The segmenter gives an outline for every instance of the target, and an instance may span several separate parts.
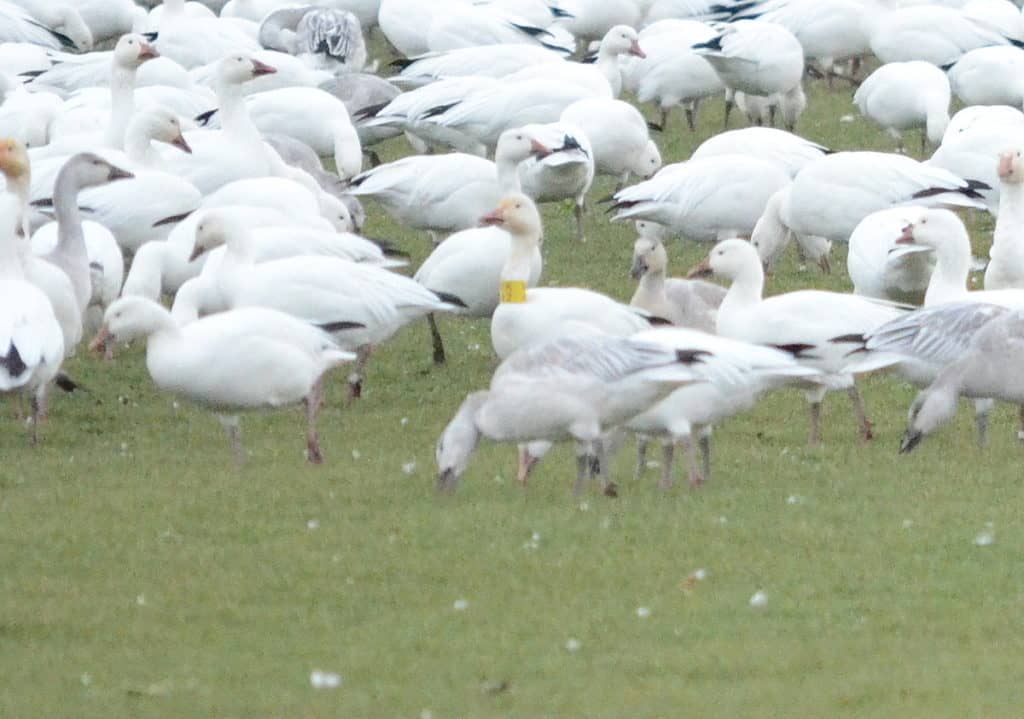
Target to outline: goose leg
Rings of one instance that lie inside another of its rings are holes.
[[[674,451],[675,445],[673,439],[670,438],[662,444],[662,476],[658,486],[663,490],[668,490],[672,488],[673,484],[673,471]]]
[[[662,107],[660,111],[660,125],[662,132],[667,131],[668,126],[668,122],[671,108]]]
[[[356,365],[353,372],[349,375],[348,379],[349,391],[347,404],[361,397],[362,387],[364,376],[366,366],[373,349],[371,345],[363,345],[357,349],[357,356]]]
[[[31,434],[30,441],[33,446],[37,445],[39,440],[39,426],[46,415],[46,395],[47,389],[45,383],[34,393],[31,399],[31,409],[32,413],[31,420]]]
[[[710,481],[711,477],[711,462],[712,458],[711,451],[711,428],[707,426],[701,434],[699,441],[702,454],[703,471],[703,475],[705,482]]]
[[[521,485],[525,486],[533,469],[541,458],[532,456],[529,450],[529,446],[525,444],[518,445],[518,457],[517,480]]]
[[[809,445],[815,447],[821,445],[821,415],[822,401],[820,400],[811,401],[810,406],[810,410],[811,430],[809,440]]]
[[[993,401],[989,399],[979,399],[974,401],[975,413],[975,420],[977,431],[977,439],[979,447],[985,447],[987,444],[987,433],[991,411],[994,405]]]
[[[1019,409],[1019,423],[1018,440],[1022,443],[1024,443],[1024,405],[1021,405]]]
[[[688,127],[691,132],[696,131],[696,122],[697,104],[694,102],[684,110]]]
[[[246,455],[241,443],[239,416],[235,415],[218,415],[219,420],[226,431],[237,466],[242,467],[246,461]]]
[[[635,471],[635,480],[639,480],[642,478],[646,468],[646,455],[649,442],[645,437],[638,435],[637,438],[637,457]]]
[[[724,118],[723,129],[728,131],[729,124],[729,120],[733,107],[735,103],[731,96],[725,99],[724,110]]]
[[[440,334],[434,313],[429,313],[427,316],[432,338],[433,350],[433,360],[435,364],[444,364],[446,360],[445,352],[442,338]]]
[[[590,474],[591,460],[589,450],[582,444],[577,446],[576,462],[577,468],[577,474],[575,483],[573,489],[573,496],[579,496],[583,492]]]
[[[686,452],[688,465],[688,476],[691,487],[696,488],[703,484],[705,480],[701,473],[697,457],[697,448],[692,433],[683,436],[682,441]]]
[[[602,439],[598,439],[593,444],[593,452],[597,462],[597,473],[601,481],[602,487],[602,491],[605,496],[614,498],[618,496],[618,490],[617,486],[611,479],[609,461],[605,444]]]
[[[869,441],[873,439],[872,425],[866,414],[862,398],[855,384],[848,389],[848,395],[852,403],[853,407],[860,429],[861,436],[864,441]]]
[[[574,204],[574,216],[576,225],[576,238],[578,242],[585,243],[586,241],[583,222],[584,209],[582,203],[578,202]]]
[[[318,433],[316,427],[316,422],[323,400],[324,389],[323,384],[323,377],[319,377],[313,385],[305,401],[307,420],[307,460],[313,464],[322,464],[324,460],[320,449]]]

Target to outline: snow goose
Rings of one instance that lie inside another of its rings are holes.
[[[999,158],[998,173],[1000,181],[999,209],[990,252],[990,261],[985,271],[984,285],[987,290],[1014,288],[1024,289],[1024,246],[1019,237],[1020,229],[1024,224],[1024,165],[1020,148],[1001,153]]]
[[[802,365],[786,352],[693,330],[662,328],[639,333],[631,339],[659,344],[672,349],[707,353],[703,363],[725,365],[721,372],[707,376],[706,381],[678,388],[660,402],[628,421],[624,427],[638,434],[637,477],[646,469],[646,451],[648,442],[655,438],[661,439],[663,451],[661,489],[672,487],[674,451],[676,444],[682,444],[687,454],[689,484],[695,488],[711,478],[711,430],[713,426],[752,407],[763,393],[793,382],[813,383],[818,374],[817,370]],[[698,464],[695,439],[699,439],[703,462]]]
[[[493,376],[488,390],[470,393],[440,436],[436,449],[439,491],[454,491],[481,436],[499,442],[576,441],[578,474],[573,493],[580,494],[594,464],[600,470],[604,494],[615,497],[618,491],[608,476],[608,465],[601,439],[604,432],[646,409],[679,387],[701,380],[697,368],[709,353],[670,348],[663,345],[593,332],[555,338],[518,350],[503,361]],[[521,462],[532,461],[521,452]]]
[[[56,248],[41,257],[62,270],[69,278],[73,288],[80,316],[89,304],[93,293],[89,258],[83,234],[82,221],[77,201],[79,192],[83,189],[133,177],[131,173],[114,166],[94,154],[83,153],[73,157],[65,164],[56,181],[53,200],[54,210],[58,225],[57,232],[58,237]]]
[[[790,93],[800,85],[804,69],[804,57],[801,45],[789,30],[777,23],[744,20],[727,25],[720,34],[707,41],[694,44],[693,49],[709,61],[727,88],[753,95],[767,96],[779,93]],[[727,101],[725,119],[727,126],[730,106]]]
[[[1013,308],[1024,307],[1024,289],[988,289],[969,292],[967,286],[972,261],[970,239],[961,219],[950,211],[936,208],[926,208],[920,210],[903,229],[897,244],[930,248],[935,256],[935,266],[925,296],[924,305],[930,306],[947,302],[967,300],[1001,305]]]
[[[670,110],[677,105],[684,105],[689,129],[694,131],[699,104],[704,98],[719,94],[725,88],[716,72],[706,59],[693,52],[692,45],[708,41],[718,33],[710,27],[698,21],[669,19],[650,24],[639,33],[638,40],[646,56],[625,58],[621,63],[624,87],[636,95],[638,101],[642,103],[654,102],[660,110],[660,129],[666,129]]]
[[[113,233],[118,243],[126,252],[133,253],[146,242],[165,239],[176,223],[198,208],[202,200],[200,193],[191,183],[175,175],[164,172],[162,159],[151,143],[156,142],[166,143],[184,152],[192,152],[182,135],[181,122],[173,112],[158,108],[151,108],[137,113],[130,123],[125,138],[126,157],[122,158],[111,153],[101,153],[105,158],[132,172],[134,177],[115,183],[85,190],[79,194],[79,204],[85,216],[103,225]],[[33,204],[39,207],[51,205],[56,175],[63,160],[53,159],[44,163],[33,181]]]
[[[158,21],[156,46],[160,54],[170,58],[187,68],[191,68],[213,62],[232,54],[253,53],[260,49],[254,35],[246,32],[238,23],[228,19],[221,20],[215,17],[196,17],[186,13],[184,0],[165,0],[162,14]]]
[[[1003,106],[972,106],[959,111],[952,119],[940,146],[928,161],[928,165],[942,168],[962,177],[970,177],[985,183],[989,187],[979,189],[987,209],[993,215],[998,214],[1001,182],[997,171],[1000,153],[1019,144],[1021,134],[1024,130],[1024,114],[1014,108]]]
[[[776,222],[777,217],[787,215],[791,188],[790,184],[769,197],[761,216],[755,223],[751,236],[751,242],[757,250],[764,264],[765,271],[770,273],[792,239],[795,240],[801,263],[811,262],[818,265],[825,274],[831,273],[830,256],[833,242],[825,237],[796,233],[787,228],[777,232],[767,232],[763,228]]]
[[[516,349],[560,335],[584,326],[613,335],[626,336],[651,326],[644,312],[615,301],[603,294],[576,287],[540,288],[528,289],[527,284],[532,273],[535,251],[541,241],[542,227],[536,205],[523,194],[510,194],[503,198],[495,210],[483,218],[484,223],[504,228],[511,236],[511,249],[501,272],[500,302],[493,314],[491,324],[492,345],[499,358],[506,358]]]
[[[256,263],[253,243],[246,228],[237,224],[230,214],[214,210],[206,213],[196,228],[195,246],[190,261],[223,244],[227,249],[211,282],[215,304],[229,309],[250,306],[267,307],[285,312],[318,326],[331,333],[341,346],[358,352],[358,363],[350,380],[350,397],[360,397],[365,366],[374,347],[385,341],[405,325],[430,313],[452,309],[452,304],[411,279],[378,267],[327,256],[298,256]]]
[[[132,0],[64,0],[75,9],[83,21],[88,27],[94,42],[99,43],[115,38],[132,31],[135,22],[140,20],[147,13]]]
[[[0,42],[22,42],[35,44],[58,50],[64,47],[86,52],[92,49],[94,40],[91,32],[79,13],[72,7],[64,3],[45,0],[33,0],[29,3],[16,3],[0,0]]]
[[[850,237],[847,264],[848,273],[854,287],[854,294],[890,301],[922,304],[935,263],[934,254],[925,248],[896,243],[903,229],[923,209],[915,205],[882,210],[868,215],[857,225]]]
[[[323,394],[322,379],[327,371],[355,358],[352,354],[341,350],[329,335],[316,327],[283,313],[263,308],[249,308],[220,313],[179,327],[167,310],[155,302],[141,297],[126,297],[112,304],[105,313],[103,326],[91,346],[98,348],[110,343],[142,338],[147,340],[146,365],[151,378],[160,389],[193,401],[216,412],[227,431],[237,459],[243,461],[237,413],[241,411],[283,407],[304,401],[307,413],[307,459],[314,464],[323,462],[316,425]]]
[[[503,192],[519,190],[520,184],[517,166],[532,154],[546,154],[551,151],[519,128],[505,132],[499,141],[494,163],[472,155],[457,153],[429,156],[411,156],[374,168],[355,177],[351,183],[351,193],[357,197],[373,197],[398,224],[430,232],[433,237],[477,226],[482,215],[494,207]]]
[[[496,79],[505,77],[530,66],[545,65],[565,60],[562,55],[548,48],[518,43],[508,43],[460,48],[441,53],[429,53],[406,59],[395,60],[392,64],[400,73],[391,80],[404,87],[419,87],[443,79],[472,75]]]
[[[289,87],[315,87],[331,79],[331,72],[310,68],[301,60],[289,54],[270,50],[260,50],[247,56],[273,68],[276,72],[261,75],[245,83],[241,88],[242,94],[246,95]],[[220,67],[219,60],[189,71],[191,76],[197,85],[203,85],[215,90]],[[197,115],[210,109],[209,105],[193,114]]]
[[[649,180],[617,192],[613,198],[614,220],[643,219],[664,225],[673,233],[695,241],[709,242],[739,235],[749,236],[771,197],[790,182],[789,175],[778,164],[742,155],[719,155],[667,166]]]
[[[575,37],[586,42],[600,40],[613,26],[624,25],[638,28],[642,15],[640,5],[636,0],[559,0],[553,5],[561,11],[555,23],[565,28]]]
[[[948,71],[948,77],[953,93],[966,105],[1007,105],[1020,108],[1024,100],[1024,50],[1014,46],[992,46],[975,49],[963,55]]]
[[[831,152],[828,148],[787,131],[766,127],[750,127],[719,133],[706,140],[694,150],[690,159],[698,159],[727,154],[737,154],[753,156],[778,164],[793,178],[806,166]]]
[[[404,57],[415,57],[431,51],[427,41],[427,32],[435,20],[454,6],[453,0],[439,0],[429,3],[424,3],[419,0],[381,0],[378,17],[379,28],[390,44]]]
[[[262,133],[289,136],[306,144],[321,156],[332,157],[341,178],[346,179],[357,174],[361,170],[362,154],[359,138],[343,102],[324,90],[304,87],[289,87],[248,95],[245,100],[249,114],[255,127]],[[210,121],[207,126],[215,127],[218,123]]]
[[[668,259],[664,245],[659,238],[650,235],[639,237],[634,244],[633,260],[630,272],[632,278],[638,281],[638,285],[630,302],[631,306],[639,308],[652,316],[669,321],[674,325],[709,332],[715,332],[717,310],[726,293],[725,289],[715,284],[698,280],[666,278]]]
[[[320,89],[326,91],[343,102],[350,118],[364,117],[373,108],[388,104],[401,93],[391,82],[375,75],[360,73],[346,73],[318,85]],[[400,131],[394,128],[368,128],[361,122],[354,122],[363,152],[369,156],[375,165],[381,164],[374,151],[366,149],[370,146],[399,135]]]
[[[555,30],[530,25],[521,18],[510,17],[505,14],[500,6],[473,4],[457,2],[449,4],[444,11],[438,14],[424,34],[428,51],[441,52],[460,48],[484,45],[516,43],[537,44],[559,50],[567,54],[573,52],[573,38],[567,33],[557,34]]]
[[[897,316],[899,312],[895,307],[854,295],[812,290],[794,292],[763,298],[764,276],[761,262],[756,250],[750,243],[739,239],[730,239],[719,243],[712,249],[707,259],[690,272],[691,278],[716,274],[731,281],[729,290],[718,311],[716,326],[718,334],[735,339],[772,346],[790,352],[803,365],[817,369],[823,373],[822,385],[805,393],[810,406],[811,423],[810,444],[815,445],[821,441],[820,423],[821,403],[828,390],[845,389],[851,398],[862,438],[866,440],[872,437],[871,427],[848,365],[850,361],[847,356],[853,341],[844,337],[860,336]]]
[[[981,191],[988,187],[985,183],[970,179],[963,179],[947,171],[897,154],[873,152],[839,152],[810,163],[797,174],[781,202],[771,204],[757,225],[751,240],[778,247],[778,239],[790,229],[798,235],[824,238],[833,242],[846,242],[858,223],[870,213],[902,204],[951,205],[983,208]]]
[[[1008,29],[995,27],[956,8],[928,5],[895,8],[887,7],[883,0],[867,0],[865,16],[867,23],[866,27],[872,52],[884,63],[920,60],[942,67],[956,62],[966,52],[980,47],[1010,44],[1011,38],[1004,34]]]
[[[605,96],[618,97],[622,89],[622,73],[620,67],[620,59],[624,57],[646,58],[645,52],[641,47],[637,33],[632,27],[619,25],[610,29],[601,41],[594,63],[559,62],[531,65],[504,77],[508,82],[516,82],[529,79],[547,79],[553,82],[579,84],[592,90],[596,96]]]
[[[588,139],[593,150],[596,173],[616,177],[621,188],[633,174],[643,179],[651,177],[661,168],[662,160],[658,147],[650,138],[647,123],[642,114],[632,105],[623,101],[604,98],[589,98],[572,103],[561,113],[560,120],[579,128]]]
[[[595,175],[594,153],[589,140],[583,132],[568,123],[560,122],[543,125],[527,125],[521,130],[551,152],[531,154],[518,165],[518,176],[522,191],[537,203],[555,202],[572,199],[577,241],[585,242],[583,216],[585,197],[591,186]]]
[[[37,442],[39,421],[46,414],[46,396],[49,383],[56,377],[65,354],[63,334],[48,297],[26,277],[19,255],[17,235],[18,201],[15,196],[0,194],[0,298],[0,344],[3,348],[0,358],[0,391],[7,392],[15,391],[30,394],[32,399],[32,442]]]
[[[311,67],[337,73],[362,71],[367,62],[367,50],[360,21],[353,13],[339,9],[309,5],[283,7],[265,16],[260,24],[258,36],[263,47],[296,55],[303,62]]]
[[[29,92],[23,87],[9,81],[0,72],[0,135],[17,140],[29,148],[41,147],[51,140],[50,128],[65,103],[59,96],[51,92],[37,91]]]
[[[897,140],[900,152],[904,150],[902,132],[909,129],[922,128],[922,153],[927,139],[934,145],[940,144],[949,122],[950,84],[944,72],[932,64],[921,61],[887,63],[879,68],[864,80],[854,95],[854,102],[861,113],[878,124]]]
[[[954,416],[958,397],[993,398],[1024,405],[1024,386],[1016,369],[1024,359],[1024,312],[1016,310],[1000,314],[986,323],[971,336],[969,350],[957,360],[941,371],[931,386],[917,397],[910,408],[908,428],[901,442],[900,453],[907,453],[913,450],[920,441]]]

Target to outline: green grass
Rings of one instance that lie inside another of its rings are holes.
[[[487,322],[444,320],[450,364],[432,367],[426,326],[412,326],[377,353],[363,400],[343,410],[343,372],[335,378],[321,426],[326,466],[304,464],[301,411],[248,416],[242,422],[250,463],[236,471],[221,428],[211,416],[153,390],[137,347],[110,364],[83,353],[68,366],[90,392],[55,398],[42,445],[32,449],[9,404],[0,448],[0,717],[421,717],[1010,717],[1022,706],[1020,657],[1024,642],[1020,458],[1011,411],[998,412],[986,451],[975,448],[968,413],[906,458],[895,453],[912,390],[887,377],[870,378],[863,387],[878,439],[862,445],[842,395],[827,399],[824,448],[807,449],[805,403],[796,392],[781,392],[715,432],[715,477],[701,490],[658,491],[654,468],[643,482],[631,481],[632,445],[617,457],[621,498],[570,497],[573,467],[567,447],[552,453],[526,489],[514,485],[514,448],[487,446],[479,452],[454,497],[433,494],[433,442],[466,392],[486,385],[492,367]],[[591,208],[586,247],[574,244],[569,208],[547,208],[545,283],[586,285],[628,299],[632,227],[612,224]],[[816,83],[800,132],[837,149],[892,148],[891,140],[862,120],[839,122],[853,111],[847,89],[827,97]],[[721,103],[711,102],[695,135],[676,116],[661,142],[668,162],[683,159],[720,124]],[[798,269],[788,257],[769,284],[772,292],[810,286],[849,289],[840,247],[832,277]],[[419,260],[429,251],[425,238],[401,231],[371,208],[370,234],[395,238]],[[701,258],[708,248],[675,242],[669,249],[676,274]],[[315,668],[342,675],[340,689],[314,691],[309,676]],[[973,541],[990,523],[996,542],[983,548]],[[756,589],[770,598],[761,611],[747,605]],[[699,567],[709,576],[691,587],[685,580]],[[992,223],[974,231],[982,252]],[[592,196],[606,195],[611,184],[599,181]]]

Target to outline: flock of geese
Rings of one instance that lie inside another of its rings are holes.
[[[638,474],[652,440],[663,447],[661,486],[672,485],[674,450],[684,448],[689,482],[696,486],[711,476],[711,429],[784,385],[801,388],[809,405],[809,442],[820,443],[822,399],[831,389],[847,392],[861,437],[873,433],[855,378],[884,369],[923,389],[910,409],[904,452],[953,416],[960,396],[974,398],[981,442],[994,401],[1024,402],[1024,246],[1019,237],[1024,224],[1024,15],[1008,0],[329,0],[167,0],[152,9],[145,0],[0,0],[0,365],[0,389],[31,398],[33,441],[52,387],[74,388],[61,365],[91,335],[91,348],[112,354],[117,343],[145,338],[147,369],[157,387],[209,407],[220,417],[240,458],[239,412],[305,403],[308,460],[323,461],[316,425],[326,372],[346,365],[350,398],[358,398],[373,351],[410,322],[429,323],[436,363],[446,361],[440,315],[488,318],[498,366],[488,388],[468,394],[436,445],[440,489],[454,489],[481,438],[518,445],[518,479],[524,481],[554,442],[575,442],[578,492],[594,477],[613,496],[608,457],[626,432],[638,436]],[[575,242],[586,242],[583,220],[597,175],[613,178],[612,221],[633,221],[637,230],[632,269],[638,288],[628,304],[584,287],[544,287],[541,203],[565,202],[574,208]],[[900,152],[833,151],[794,134],[807,103],[807,78],[856,87],[855,107],[897,141]],[[765,297],[765,275],[791,242],[807,261],[829,273],[833,243],[848,243],[849,294],[808,289]],[[657,139],[678,106],[693,129],[705,98],[725,96],[725,128],[686,159],[665,164]],[[432,238],[436,247],[412,276],[394,270],[407,264],[393,246],[361,236],[365,204]],[[983,289],[968,289],[974,259],[962,216],[970,211],[997,217]],[[667,277],[667,246],[673,236],[711,244],[707,257],[684,278]],[[380,165],[373,146],[398,137],[413,149],[406,157]],[[400,56],[394,62],[368,56],[366,33],[379,32]],[[918,130],[931,158],[920,163],[902,152],[907,130]],[[728,130],[734,108],[751,126]]]

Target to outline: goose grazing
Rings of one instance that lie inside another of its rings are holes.
[[[954,417],[958,397],[992,398],[1024,405],[1024,386],[1016,369],[1024,359],[1024,312],[1016,310],[1001,314],[990,320],[972,335],[968,351],[940,372],[933,383],[915,399],[910,409],[908,427],[900,446],[900,453],[909,453],[927,436]]]
[[[624,427],[638,434],[637,479],[646,468],[647,443],[653,438],[661,439],[663,450],[661,488],[666,490],[672,487],[674,451],[676,445],[683,445],[688,459],[688,478],[690,486],[696,487],[711,479],[711,427],[752,407],[763,393],[793,382],[813,385],[818,375],[817,370],[802,365],[787,352],[688,329],[662,328],[639,333],[631,339],[645,341],[681,351],[706,353],[701,363],[710,369],[713,365],[719,372],[708,372],[705,381],[678,388],[660,402],[628,421]],[[695,439],[699,440],[703,460],[698,464]]]
[[[424,156],[414,155],[373,168],[353,178],[350,183],[350,193],[358,198],[371,197],[398,223],[415,229],[428,231],[436,241],[439,236],[478,226],[480,217],[494,207],[503,192],[518,191],[521,186],[517,167],[522,161],[533,155],[547,155],[552,151],[520,128],[513,128],[504,133],[497,144],[494,163],[469,154],[457,153]]]
[[[777,164],[756,158],[740,155],[720,155],[666,166],[651,179],[615,193],[611,210],[616,212],[613,221],[628,219],[643,219],[663,225],[672,233],[696,241],[707,242],[735,236],[750,236],[771,197],[790,183],[790,176]]]
[[[607,496],[617,496],[617,489],[610,479],[601,435],[667,396],[673,389],[700,381],[703,373],[697,368],[705,362],[708,352],[676,349],[628,338],[610,337],[599,332],[586,332],[560,337],[518,350],[503,361],[493,375],[489,389],[469,394],[441,435],[436,448],[439,492],[454,490],[482,436],[497,442],[529,443],[573,440],[577,445],[577,477],[573,494],[580,495],[595,463],[601,475],[602,489]],[[520,449],[520,462],[532,463],[535,459]]]
[[[430,313],[453,309],[452,304],[409,278],[369,265],[327,256],[298,256],[256,263],[254,244],[247,229],[237,224],[230,214],[214,210],[206,213],[197,226],[192,261],[209,250],[224,244],[226,250],[211,281],[212,305],[231,309],[256,306],[279,310],[322,328],[333,336],[340,346],[358,352],[358,363],[350,379],[350,398],[361,397],[362,381],[366,364],[374,347],[387,340],[403,326]]]
[[[1020,240],[1020,229],[1024,222],[1024,164],[1021,148],[1003,152],[1000,156],[997,170],[1000,182],[999,208],[990,253],[990,260],[984,276],[984,286],[987,291],[1012,288],[1024,289],[1024,249]]]
[[[666,130],[670,112],[675,106],[682,105],[685,109],[687,123],[691,131],[695,130],[698,108],[703,99],[720,93],[725,87],[709,62],[691,49],[692,45],[708,41],[717,34],[715,30],[703,23],[691,20],[667,19],[649,25],[640,32],[638,39],[646,58],[628,57],[621,62],[624,87],[636,95],[638,101],[642,103],[654,102],[660,111],[659,129]]]
[[[707,59],[714,68],[727,88],[758,96],[793,93],[799,88],[804,70],[804,55],[800,43],[788,29],[777,23],[745,20],[729,24],[713,39],[693,45],[693,50]],[[727,127],[732,102],[726,101],[725,123]]]
[[[40,257],[64,272],[71,281],[80,317],[89,304],[93,294],[89,256],[83,234],[81,213],[78,207],[78,194],[83,189],[133,177],[132,173],[115,166],[95,154],[81,153],[69,159],[57,177],[53,200],[54,211],[58,225],[57,232],[58,238],[56,248]]]
[[[751,239],[774,247],[779,245],[788,229],[799,235],[825,238],[833,242],[846,242],[858,223],[870,213],[902,204],[948,205],[984,208],[982,191],[988,188],[985,183],[961,178],[945,170],[897,154],[873,152],[837,152],[810,163],[798,173],[780,201],[768,206]]]
[[[857,226],[850,237],[847,259],[847,269],[856,294],[877,299],[914,304],[922,304],[935,263],[934,254],[927,248],[897,243],[903,230],[923,209],[916,205],[888,209],[869,214]]]
[[[49,384],[57,375],[65,354],[63,333],[47,296],[32,282],[28,281],[22,268],[16,231],[19,214],[17,197],[3,193],[0,198],[0,299],[0,391],[7,393],[15,391],[30,394],[32,401],[32,443],[38,441],[38,426],[46,411],[46,397]]]
[[[94,39],[91,32],[79,13],[72,7],[64,3],[47,0],[32,0],[30,5],[0,0],[0,42],[30,43],[58,50],[65,48],[86,52],[92,50]]]
[[[951,93],[949,80],[944,72],[932,64],[922,61],[888,63],[882,66],[865,79],[854,95],[854,102],[861,113],[878,124],[897,140],[899,151],[904,151],[902,132],[909,129],[922,128],[921,148],[924,153],[927,141],[937,146],[941,141],[949,122],[949,108]]]
[[[639,283],[629,304],[657,317],[666,320],[677,326],[691,328],[711,333],[715,331],[717,310],[727,291],[718,285],[698,280],[666,278],[668,259],[662,240],[656,233],[637,238],[634,244],[633,261],[629,275]]]
[[[125,342],[138,338],[146,338],[146,365],[151,378],[159,388],[207,407],[217,413],[228,434],[237,460],[244,461],[237,412],[305,403],[308,423],[307,438],[307,458],[312,464],[324,461],[315,424],[323,396],[323,377],[327,371],[354,358],[353,354],[341,350],[327,333],[307,323],[280,312],[262,308],[249,308],[229,311],[179,326],[167,310],[154,301],[139,297],[127,297],[114,302],[105,312],[103,326],[89,347],[100,350],[108,343]]]
[[[481,222],[507,230],[511,239],[511,248],[501,272],[500,303],[493,313],[491,324],[492,345],[498,357],[504,359],[517,349],[554,337],[576,331],[583,327],[618,336],[626,336],[650,327],[650,322],[643,312],[615,301],[605,295],[586,289],[571,287],[543,288],[527,288],[533,269],[535,253],[540,243],[542,232],[541,220],[535,204],[526,195],[513,193],[504,197],[495,210],[482,218]]]
[[[729,239],[715,245],[706,260],[691,271],[690,278],[718,275],[731,281],[728,292],[718,311],[716,328],[719,335],[756,344],[768,345],[791,353],[800,363],[823,372],[821,385],[805,393],[810,406],[811,426],[810,445],[821,443],[821,403],[828,390],[844,389],[849,393],[863,440],[872,439],[871,427],[849,366],[848,353],[859,337],[897,316],[900,311],[895,307],[853,295],[815,290],[799,291],[763,298],[764,272],[756,249],[748,242],[738,239]]]
[[[662,158],[656,143],[650,139],[648,125],[642,114],[632,105],[624,101],[605,98],[591,98],[574,102],[561,113],[560,121],[578,128],[588,139],[594,154],[595,173],[617,178],[620,188],[634,175],[644,179],[652,177],[662,166]]]

